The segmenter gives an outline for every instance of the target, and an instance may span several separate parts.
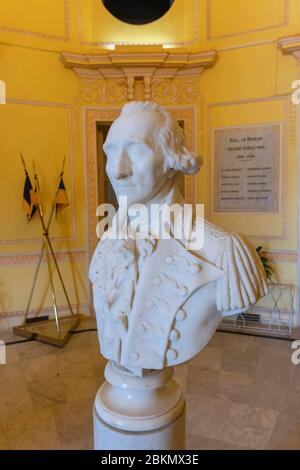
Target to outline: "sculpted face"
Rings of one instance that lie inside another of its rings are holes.
[[[118,199],[122,196],[127,196],[129,206],[136,203],[140,203],[147,204],[163,186],[171,173],[166,167],[165,157],[156,138],[158,126],[162,124],[158,113],[151,111],[149,112],[141,111],[125,117],[119,117],[111,126],[106,140],[103,147],[107,160],[106,170],[114,190]]]

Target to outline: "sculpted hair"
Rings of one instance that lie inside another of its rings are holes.
[[[175,118],[162,106],[152,102],[133,101],[126,104],[122,109],[120,117],[124,117],[141,112],[154,112],[158,114],[162,121],[162,125],[157,129],[159,142],[165,155],[168,168],[190,175],[197,173],[202,165],[202,158],[187,149],[185,135],[183,130],[179,125]]]

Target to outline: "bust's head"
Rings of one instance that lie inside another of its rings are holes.
[[[137,203],[147,204],[161,189],[170,178],[174,178],[179,172],[191,175],[196,173],[200,169],[201,162],[198,156],[187,149],[183,131],[177,122],[165,108],[155,103],[149,102],[130,102],[123,107],[120,115],[111,126],[103,148],[107,156],[107,163],[106,170],[117,197],[127,196],[129,205]]]

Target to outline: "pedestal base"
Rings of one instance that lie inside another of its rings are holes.
[[[169,425],[155,431],[145,432],[125,432],[111,427],[104,423],[96,413],[94,408],[94,444],[95,450],[183,450],[185,447],[185,414],[184,409],[179,417]]]
[[[142,377],[137,377],[127,370],[109,361],[105,370],[105,377],[107,381],[101,386],[96,396],[94,407],[94,445],[96,450],[176,450],[185,448],[185,405],[183,396],[179,386],[176,381],[172,379],[174,369],[170,368],[159,371],[150,371]]]

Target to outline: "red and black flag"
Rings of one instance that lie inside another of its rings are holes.
[[[56,214],[61,210],[70,205],[69,201],[62,176],[61,175],[56,198],[55,204],[56,206]]]

